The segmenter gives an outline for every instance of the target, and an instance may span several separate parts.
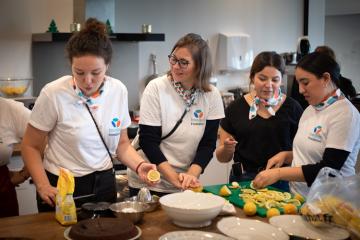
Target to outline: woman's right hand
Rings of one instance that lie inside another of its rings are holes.
[[[56,195],[58,192],[57,188],[54,187],[49,184],[48,185],[44,185],[40,186],[37,187],[37,190],[42,200],[48,204],[49,205],[53,207],[55,206],[56,199]]]
[[[224,140],[224,146],[223,144],[224,151],[228,153],[229,154],[233,154],[235,151],[236,144],[238,143],[234,138],[230,137],[229,137]]]

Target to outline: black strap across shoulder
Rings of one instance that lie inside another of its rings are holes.
[[[95,125],[101,139],[104,145],[111,160],[113,163],[113,159],[108,147],[103,137],[97,124],[89,107],[85,102],[84,104],[86,107]]]
[[[178,121],[176,123],[173,128],[168,134],[161,138],[161,140],[163,140],[171,136],[177,129],[182,122],[183,119],[186,114],[189,110],[190,109],[186,108],[185,109],[182,115]],[[136,151],[140,150],[141,149],[140,145],[137,149],[136,147]]]
[[[160,139],[163,140],[167,138],[173,134],[182,122],[182,121],[184,117],[188,111],[187,108],[186,108],[183,113],[181,117],[176,123],[171,131],[165,136]]]

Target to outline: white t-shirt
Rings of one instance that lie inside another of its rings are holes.
[[[7,99],[0,97],[0,166],[8,165],[12,152],[14,143],[19,143],[24,134],[30,115],[30,110],[25,107],[23,103],[15,101],[11,99]]]
[[[328,107],[321,111],[317,111],[310,105],[304,112],[300,120],[298,130],[293,142],[293,157],[292,166],[296,167],[308,164],[314,164],[320,162],[323,158],[325,148],[331,148],[343,150],[350,152],[348,157],[340,171],[343,176],[350,176],[355,174],[355,166],[360,145],[360,115],[357,109],[345,98],[337,101]],[[290,182],[290,185],[292,192],[297,192],[306,197],[310,189],[305,182]]]
[[[221,96],[218,90],[213,86],[211,86],[211,92],[201,92],[196,99],[190,110],[184,117],[182,122],[173,134],[169,137],[161,141],[160,148],[170,165],[178,172],[186,172],[190,166],[194,158],[200,141],[203,136],[206,124],[206,120],[212,120],[224,118],[224,111]],[[146,88],[141,99],[140,112],[140,124],[152,126],[161,126],[162,130],[162,137],[168,134],[173,128],[185,110],[185,106],[184,101],[175,90],[167,76],[167,74],[151,81]],[[161,179],[161,182],[154,187],[150,187],[151,190],[162,192],[170,192],[179,191],[172,184],[168,183],[165,179]],[[139,188],[143,186],[135,173],[128,168],[129,186]],[[143,158],[147,160],[145,155],[140,149],[139,153]]]
[[[75,176],[83,176],[92,172],[105,170],[112,167],[112,162],[101,139],[90,114],[73,89],[71,76],[65,76],[46,85],[42,90],[34,106],[29,123],[37,129],[48,132],[48,145],[45,150],[44,157],[44,165],[45,169],[54,174],[58,175],[59,169],[61,167],[69,169]],[[95,110],[91,110],[107,145],[112,155],[116,156],[116,151],[120,138],[120,134],[121,130],[127,128],[131,122],[128,110],[128,100],[127,89],[119,80],[106,76],[104,83],[103,93],[100,95],[99,104],[99,108]]]

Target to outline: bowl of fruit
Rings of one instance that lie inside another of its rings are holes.
[[[14,79],[8,78],[6,79],[0,79],[0,92],[4,97],[8,97],[12,98],[19,97],[23,96],[24,94],[27,90],[31,83],[32,79],[29,78],[25,79]]]

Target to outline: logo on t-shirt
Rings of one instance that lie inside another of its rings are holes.
[[[319,142],[321,142],[322,138],[321,137],[322,127],[319,125],[315,127],[314,128],[313,130],[308,137],[309,139]]]
[[[113,118],[111,122],[112,128],[109,128],[109,136],[116,136],[120,134],[121,128],[120,130],[121,123],[120,119],[118,117],[114,117],[116,118]]]
[[[195,111],[194,109],[191,120],[191,125],[204,125],[205,123],[205,116],[204,112],[200,109],[196,109]]]

